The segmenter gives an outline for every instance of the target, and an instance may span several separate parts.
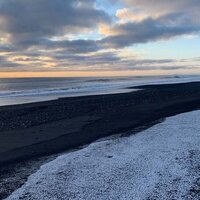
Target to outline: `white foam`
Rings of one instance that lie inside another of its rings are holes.
[[[159,199],[163,200],[176,199],[187,199],[190,190],[199,175],[197,169],[199,165],[200,155],[200,111],[190,112],[169,118],[164,122],[137,134],[129,137],[93,143],[84,149],[61,156],[49,163],[44,165],[34,174],[29,177],[27,183],[12,194],[7,200],[27,199],[42,200],[70,199],[79,200],[107,200],[112,199],[128,200]],[[190,199],[198,199],[194,197]]]
[[[181,83],[199,81],[200,76],[183,76],[179,78],[175,77],[152,77],[136,78],[132,78],[116,79],[110,79],[110,81],[104,81],[100,79],[98,82],[98,80],[89,82],[90,81],[82,82],[77,86],[62,87],[52,88],[44,88],[40,89],[40,88],[35,89],[10,91],[0,91],[0,98],[17,97],[41,96],[55,94],[53,95],[65,94],[68,96],[84,96],[88,94],[99,94],[106,93],[104,94],[111,93],[119,93],[116,91],[124,92],[120,89],[125,89],[123,88],[138,86],[154,84],[154,85],[172,83],[170,84],[177,83]],[[127,90],[125,91],[129,91],[131,90]]]
[[[30,79],[32,80],[26,79],[22,81],[21,79],[17,79],[13,82],[9,81],[6,83],[0,79],[0,106],[7,105],[19,104],[44,101],[51,100],[63,97],[73,97],[94,95],[107,94],[111,94],[124,93],[132,91],[137,91],[137,89],[125,89],[134,86],[150,85],[154,85],[170,83],[182,83],[199,81],[200,76],[196,75],[190,76],[181,76],[177,77],[171,76],[162,77],[164,76],[146,77],[132,77],[116,78],[98,79],[100,78],[93,79],[89,78],[83,79],[74,78],[74,79],[46,79]],[[48,80],[50,85],[47,84]],[[13,86],[17,85],[17,87]],[[37,84],[34,83],[37,82]]]

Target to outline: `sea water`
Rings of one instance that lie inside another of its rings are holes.
[[[88,77],[64,78],[0,78],[0,106],[26,103],[43,101],[55,99],[63,97],[69,97],[80,96],[93,95],[106,94],[128,92],[131,90],[126,88],[133,86],[149,84],[157,84],[166,83],[194,81],[199,80],[199,76],[151,76],[149,77],[94,77],[86,78]]]

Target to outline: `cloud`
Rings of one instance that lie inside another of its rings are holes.
[[[159,0],[108,0],[104,1],[96,0],[0,0],[0,71],[13,71],[17,70],[26,71],[52,71],[56,70],[71,71],[81,70],[85,71],[122,70],[158,70],[162,69],[166,70],[195,68],[189,61],[165,59],[154,59],[138,58],[132,51],[130,52],[125,48],[133,45],[169,39],[183,35],[199,34],[200,28],[199,15],[200,0],[183,0],[175,1],[167,0],[163,1]],[[108,6],[104,3],[113,1],[114,9]],[[121,7],[116,6],[116,1],[122,1]]]
[[[1,72],[13,70],[13,69],[16,70],[21,66],[21,65],[14,62],[8,60],[7,57],[8,56],[0,56],[0,70]]]
[[[119,0],[124,6],[124,8],[118,9],[116,12],[117,21],[111,25],[101,25],[99,29],[100,33],[106,37],[99,42],[106,48],[122,48],[133,45],[138,44],[157,41],[162,40],[167,40],[176,37],[184,35],[199,34],[200,28],[200,15],[199,11],[200,7],[200,1],[196,0],[183,0],[175,1],[167,0],[163,1],[157,0]]]
[[[92,40],[85,40],[81,39],[77,40],[61,40],[57,41],[45,39],[44,40],[38,41],[39,42],[32,46],[33,50],[35,45],[36,50],[37,49],[40,48],[48,50],[50,49],[53,51],[64,51],[67,53],[75,54],[84,53],[95,52],[99,50],[100,50],[100,46],[98,45],[96,41]]]
[[[119,23],[124,23],[134,21],[136,22],[144,20],[144,19],[149,17],[149,15],[143,11],[139,9],[133,9],[125,8],[121,8],[123,9],[118,9],[116,12],[116,16],[119,20]]]
[[[65,35],[65,34],[81,32],[91,28],[94,28],[98,23],[107,22],[110,20],[108,15],[104,11],[96,9],[95,5],[95,1],[89,0],[34,0],[0,0],[0,31],[2,35],[6,35],[10,39],[12,43],[16,43],[25,45],[29,45],[33,44],[42,38],[52,37],[58,35]]]
[[[177,70],[182,68],[183,69],[193,69],[194,67],[189,65],[188,61],[184,61],[172,59],[148,59],[140,58],[136,56],[128,57],[124,56],[120,56],[119,52],[98,52],[88,55],[73,55],[75,54],[68,55],[64,55],[61,53],[57,53],[52,55],[54,59],[59,60],[60,60],[59,64],[57,65],[56,69],[74,71],[78,70],[85,71],[110,71],[115,70],[119,71],[134,70],[140,71],[157,70]]]
[[[160,1],[162,0],[122,0],[121,2],[126,6],[140,9],[150,14],[150,13],[154,15],[155,13],[160,15],[172,13],[178,13],[183,12],[192,15],[199,15],[200,1],[198,0],[180,0],[176,1],[168,0]]]
[[[145,19],[146,18],[158,18],[158,17],[170,14],[176,14],[181,13],[185,15],[193,21],[193,23],[200,23],[199,19],[200,15],[199,11],[200,7],[200,1],[196,0],[177,0],[179,1],[166,0],[160,1],[162,0],[108,0],[113,3],[120,2],[122,7],[116,11],[116,16],[119,20],[119,22],[121,22],[140,21]]]
[[[135,44],[141,43],[145,43],[154,41],[170,39],[171,38],[182,35],[195,33],[199,33],[200,29],[200,24],[195,24],[191,22],[190,18],[182,14],[179,13],[175,14],[170,14],[166,15],[156,18],[147,18],[143,20],[138,22],[118,23],[110,27],[111,30],[108,32],[112,34],[101,40],[100,43],[106,46],[106,47],[121,48]],[[112,33],[116,33],[113,36]]]
[[[91,52],[87,54],[83,53],[83,54],[66,53],[63,49],[63,51],[48,51],[40,53],[38,52],[21,52],[21,54],[18,52],[12,53],[8,55],[0,56],[0,72],[7,71],[113,71],[125,71],[129,70],[136,71],[162,70],[176,70],[187,69],[187,70],[200,68],[199,62],[191,64],[191,60],[185,59],[187,60],[165,59],[146,59],[135,55],[129,56],[124,55],[119,51],[110,51]]]

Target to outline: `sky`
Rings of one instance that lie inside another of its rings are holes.
[[[135,75],[190,74],[200,74],[200,0],[180,0],[176,1],[168,0],[64,0],[0,0],[0,77],[71,76],[118,76]]]

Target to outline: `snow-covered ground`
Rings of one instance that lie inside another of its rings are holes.
[[[19,199],[50,200],[68,200],[72,199],[77,200],[150,200],[157,199],[161,200],[184,199],[200,200],[200,116],[200,111],[190,112],[169,118],[165,121],[135,135],[106,141],[96,142],[81,150],[63,155],[51,162],[42,166],[40,170],[30,176],[26,184],[12,194],[8,199],[11,200]]]

